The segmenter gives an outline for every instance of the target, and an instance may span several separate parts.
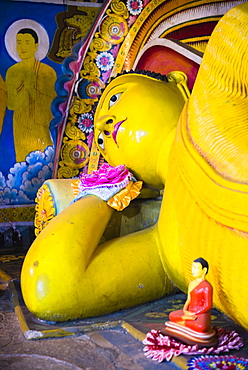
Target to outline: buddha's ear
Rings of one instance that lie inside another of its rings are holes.
[[[175,82],[178,88],[182,94],[185,101],[187,101],[190,96],[190,91],[188,87],[188,80],[187,76],[184,72],[180,71],[173,71],[167,74],[167,76],[168,82]]]
[[[204,273],[204,277],[206,275],[208,271],[207,272],[207,267],[205,267],[202,269]]]

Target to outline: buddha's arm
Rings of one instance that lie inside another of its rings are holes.
[[[52,99],[56,96],[55,87],[55,83],[57,78],[56,73],[53,68],[45,64],[41,63],[40,64],[39,71],[37,75],[37,86],[36,93],[40,95],[40,98],[44,99],[45,102],[47,100],[51,105],[51,99]]]
[[[213,293],[212,288],[209,284],[209,286],[204,287],[204,300],[203,298],[204,303],[202,307],[201,305],[195,313],[197,315],[205,313],[210,311],[212,307],[213,303],[212,304],[212,299]]]
[[[102,200],[94,196],[87,196],[69,206],[51,221],[39,235],[31,247],[25,259],[21,276],[21,285],[25,302],[30,311],[43,319],[63,321],[75,318],[102,314],[137,304],[160,297],[167,292],[171,291],[172,287],[164,272],[157,249],[159,240],[156,226],[155,227],[123,237],[108,241],[98,247],[99,241],[112,214],[113,210]]]
[[[0,112],[0,135],[2,131],[2,128],[4,120],[7,103],[7,92],[6,85],[1,75],[0,76],[0,99],[1,103]]]
[[[187,299],[184,305],[183,310],[184,312],[187,311],[190,303],[190,296],[188,293]]]
[[[24,101],[27,97],[27,93],[25,89],[25,84],[23,76],[21,72],[21,67],[20,69],[19,65],[15,65],[11,67],[7,70],[6,77],[6,86],[8,94],[7,106],[9,110],[14,110],[22,106]]]
[[[190,304],[191,299],[190,296],[190,286],[189,284],[189,289],[187,299],[184,305],[183,310],[184,315],[182,317],[183,320],[195,320],[197,318],[195,314],[195,313],[188,311],[188,308]]]

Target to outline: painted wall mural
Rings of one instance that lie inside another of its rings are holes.
[[[26,1],[1,1],[0,58],[0,247],[12,245],[9,236],[5,237],[6,232],[9,228],[13,230],[33,226],[35,199],[38,190],[45,180],[53,177],[54,155],[57,142],[57,126],[60,120],[56,119],[56,95],[62,96],[64,92],[56,82],[59,76],[64,74],[62,64],[66,57],[72,53],[72,48],[78,43],[82,43],[93,21],[102,5],[101,3],[80,2],[78,6],[67,6],[62,0],[48,3]]]
[[[49,125],[52,118],[51,106],[52,102],[56,95],[55,91],[56,73],[54,69],[48,65],[41,62],[47,54],[49,46],[48,36],[44,28],[37,23],[31,20],[20,20],[13,23],[8,29],[5,36],[5,46],[10,55],[17,63],[11,66],[6,72],[7,104],[7,108],[13,111],[13,133],[16,162],[22,162],[26,160],[27,154],[36,151],[44,152],[47,147],[54,145],[50,134]]]
[[[102,5],[102,1],[98,1],[100,2],[84,3],[88,6],[68,6],[66,11],[57,14],[56,17],[57,29],[55,33],[53,42],[50,50],[48,56],[52,60],[61,63],[66,57],[70,56],[73,48],[79,41],[83,41],[86,37]]]

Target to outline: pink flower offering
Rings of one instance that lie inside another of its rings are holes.
[[[99,170],[95,171],[94,170],[92,174],[81,174],[80,177],[81,184],[81,188],[85,189],[88,188],[93,187],[114,185],[119,183],[127,179],[130,180],[132,177],[132,175],[124,165],[119,165],[115,167],[113,167],[106,163],[104,163],[100,168]]]
[[[145,356],[155,361],[161,362],[165,360],[170,361],[173,356],[179,356],[180,354],[187,355],[200,355],[219,354],[223,352],[228,352],[233,349],[238,350],[244,345],[244,341],[242,337],[240,337],[238,333],[234,331],[228,331],[227,329],[219,328],[217,331],[218,340],[218,344],[212,347],[207,347],[199,348],[197,344],[193,345],[189,345],[185,344],[178,340],[162,334],[159,330],[152,330],[146,334],[146,338],[143,340]]]

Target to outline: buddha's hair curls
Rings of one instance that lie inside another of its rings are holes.
[[[120,76],[125,75],[129,75],[133,74],[150,77],[160,81],[168,82],[168,80],[167,76],[156,72],[154,72],[147,70],[132,70],[128,71],[124,71],[118,74],[114,77],[112,77],[108,83],[108,84],[115,79]]]
[[[24,28],[20,29],[17,33],[18,34],[29,34],[34,38],[35,42],[36,43],[40,42],[39,41],[37,33],[32,29],[28,28]]]

